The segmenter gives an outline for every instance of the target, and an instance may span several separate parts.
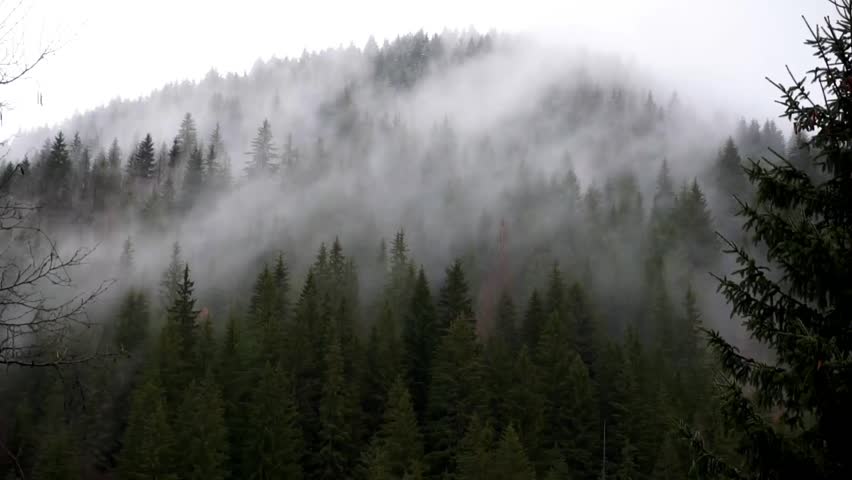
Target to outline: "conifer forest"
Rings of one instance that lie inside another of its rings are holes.
[[[852,479],[852,59],[852,0],[831,0],[831,17],[810,19],[800,48],[813,56],[811,69],[772,79],[776,117],[720,121],[607,56],[561,54],[517,34],[467,31],[417,32],[382,41],[258,61],[245,74],[209,72],[198,80],[169,83],[137,99],[118,99],[50,126],[25,130],[6,146],[0,171],[0,478],[48,480],[400,479],[509,480]]]

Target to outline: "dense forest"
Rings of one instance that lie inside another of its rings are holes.
[[[610,59],[555,52],[510,35],[469,33],[409,34],[389,42],[303,54],[301,58],[258,62],[251,72],[170,85],[137,100],[118,100],[52,128],[23,133],[13,143],[0,177],[0,232],[5,246],[0,284],[0,432],[0,473],[5,478],[86,479],[529,479],[848,478],[849,378],[850,213],[849,120],[852,8],[841,1],[841,20],[808,42],[828,62],[812,72],[826,103],[812,104],[804,82],[780,87],[787,121],[712,122],[672,92],[653,92],[652,84]]]

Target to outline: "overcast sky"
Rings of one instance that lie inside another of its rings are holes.
[[[782,78],[785,63],[799,73],[814,63],[810,52],[802,43],[807,32],[800,16],[804,15],[815,22],[831,11],[826,0],[630,0],[482,1],[436,0],[413,2],[394,0],[225,1],[179,0],[25,0],[24,45],[27,54],[50,42],[61,44],[61,49],[22,83],[1,89],[0,100],[11,103],[13,110],[5,112],[0,133],[4,139],[19,129],[54,123],[118,97],[136,98],[170,81],[201,78],[212,66],[221,72],[249,70],[257,58],[297,56],[303,51],[350,44],[362,46],[371,33],[380,40],[413,31],[439,32],[445,28],[534,33],[552,41],[615,53],[666,81],[680,83],[689,96],[706,99],[706,107],[734,110],[745,115],[764,117],[781,113],[772,102],[776,95],[763,77]],[[6,10],[18,0],[2,0],[0,10]],[[36,102],[38,91],[43,94],[43,106]]]

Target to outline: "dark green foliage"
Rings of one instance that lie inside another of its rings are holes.
[[[440,336],[434,307],[432,301],[428,281],[422,268],[418,274],[411,301],[411,305],[407,313],[403,330],[403,339],[405,351],[405,358],[406,376],[411,394],[414,407],[419,419],[423,420],[427,402],[430,378],[431,364]]]
[[[314,478],[327,479],[340,479],[351,478],[353,462],[352,414],[348,399],[349,393],[343,375],[343,360],[339,338],[334,331],[328,341],[328,348],[324,362],[325,372],[319,408],[319,419],[320,425],[318,450],[314,452]]]
[[[139,143],[127,166],[127,173],[130,178],[136,181],[145,181],[150,180],[156,177],[157,168],[155,156],[155,147],[151,135],[147,134],[145,138]]]
[[[571,343],[567,324],[554,312],[550,316],[541,336],[536,357],[539,388],[543,399],[543,415],[545,427],[541,435],[541,445],[543,449],[554,449],[564,456],[575,476],[582,478],[587,478],[598,470],[596,457],[599,434],[599,422],[593,385],[589,377],[588,370],[579,355],[564,348]]]
[[[716,169],[718,173],[716,180],[718,188],[727,196],[728,213],[733,213],[736,204],[732,197],[737,196],[742,197],[747,194],[748,185],[748,181],[743,170],[742,158],[732,138],[728,138],[718,155]]]
[[[521,339],[517,327],[516,312],[514,303],[510,294],[505,291],[501,293],[499,300],[494,335],[497,338],[513,351],[517,349],[520,344]]]
[[[134,393],[127,429],[124,435],[124,444],[119,461],[119,474],[122,479],[139,480],[152,478],[165,479],[178,479],[176,466],[177,444],[167,419],[166,407],[162,390],[155,378],[149,378]]]
[[[492,478],[496,480],[533,480],[536,478],[535,473],[526,455],[523,447],[513,426],[511,425],[504,430],[496,448],[494,460],[492,467],[494,473]]]
[[[523,327],[523,336],[525,344],[531,348],[537,345],[547,317],[545,313],[544,305],[537,290],[533,290],[530,296],[526,309]]]
[[[144,344],[148,333],[149,323],[149,306],[147,296],[144,292],[131,289],[125,296],[120,307],[116,323],[115,340],[119,348],[131,352],[136,351],[138,347]]]
[[[252,141],[251,146],[251,150],[248,154],[250,159],[246,167],[246,172],[249,177],[256,177],[268,174],[275,169],[272,162],[275,157],[275,149],[272,136],[271,127],[268,121],[264,120],[262,124],[258,129],[256,137]]]
[[[169,264],[167,268],[162,275],[159,287],[161,305],[167,309],[174,303],[183,272],[184,268],[184,264],[181,255],[181,249],[178,242],[174,242]]]
[[[474,321],[473,316],[472,303],[467,282],[461,260],[457,258],[451,266],[447,268],[444,283],[438,295],[437,305],[437,315],[438,325],[441,332],[446,332],[449,328],[452,322],[460,318],[472,323]]]
[[[304,454],[304,443],[291,383],[284,370],[267,364],[251,396],[248,413],[244,457],[246,461],[244,474],[246,478],[263,480],[270,479],[301,479],[303,474],[301,462]]]
[[[52,211],[59,211],[71,202],[72,192],[71,178],[72,168],[70,156],[63,134],[60,130],[50,147],[43,170],[41,190],[46,192],[45,204]]]
[[[177,154],[177,163],[183,162],[189,154],[195,150],[198,145],[197,131],[194,119],[190,113],[186,113],[181,123],[178,135],[175,140],[173,151]]]
[[[706,453],[700,437],[692,439],[701,452],[697,465],[701,471],[745,478],[849,478],[852,474],[848,437],[852,424],[852,399],[850,357],[852,353],[852,338],[849,334],[850,306],[852,302],[852,240],[852,167],[849,158],[852,93],[847,86],[851,64],[849,36],[852,32],[852,2],[842,0],[835,2],[838,18],[811,30],[815,35],[805,43],[814,49],[819,62],[809,74],[819,82],[811,93],[804,78],[789,87],[778,84],[786,117],[793,122],[795,130],[814,134],[806,143],[816,154],[813,161],[827,180],[817,181],[795,166],[782,161],[751,162],[747,170],[749,182],[757,188],[754,202],[741,204],[738,214],[745,220],[745,229],[766,251],[766,263],[745,247],[728,241],[728,252],[735,257],[738,266],[732,277],[720,278],[720,290],[732,306],[732,315],[740,317],[752,338],[772,348],[772,361],[749,357],[715,332],[710,331],[710,345],[716,353],[724,374],[721,408],[727,422],[739,435],[740,463],[728,463]]]
[[[438,474],[447,471],[454,471],[453,454],[473,415],[483,413],[487,400],[484,389],[483,370],[480,346],[475,335],[472,322],[465,318],[459,317],[450,324],[449,329],[438,345],[432,365],[432,373],[427,410],[427,460],[433,473]]]
[[[180,452],[176,457],[176,466],[181,478],[190,480],[221,480],[227,477],[227,435],[224,417],[224,409],[219,386],[208,376],[199,382],[194,380],[186,390],[176,418],[175,429],[175,436]]]
[[[199,311],[195,310],[195,299],[193,295],[194,284],[190,278],[188,265],[184,265],[182,278],[175,293],[175,299],[167,311],[167,321],[161,333],[160,358],[160,371],[167,400],[172,404],[178,402],[184,388],[190,383],[193,376],[201,372],[201,364],[198,353],[199,337],[197,319]]]
[[[422,437],[420,432],[410,396],[401,377],[397,377],[390,389],[383,424],[372,442],[367,454],[367,471],[374,473],[380,471],[390,478],[404,478],[414,476],[421,473],[424,467]]]
[[[457,468],[455,478],[467,480],[473,480],[480,479],[484,480],[492,478],[494,471],[494,431],[490,423],[484,421],[478,416],[474,416],[470,421],[458,446],[455,461]]]

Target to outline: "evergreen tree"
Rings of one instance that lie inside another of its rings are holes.
[[[545,313],[544,305],[537,290],[534,289],[531,294],[526,309],[523,327],[523,336],[525,344],[531,348],[537,345],[547,317]]]
[[[198,200],[204,187],[204,173],[203,154],[201,148],[196,146],[194,150],[190,153],[186,168],[182,193],[182,200],[184,208],[188,210],[194,206]]]
[[[501,340],[513,352],[520,346],[520,339],[517,331],[515,306],[511,296],[507,291],[501,293],[498,303],[497,316],[495,328],[495,336]]]
[[[180,449],[180,454],[176,456],[177,468],[181,479],[194,480],[221,480],[227,477],[227,434],[224,419],[224,409],[219,387],[208,377],[199,382],[193,381],[184,394],[184,398],[178,412],[175,428],[175,436]]]
[[[484,421],[478,416],[474,416],[470,421],[456,451],[455,463],[458,468],[454,477],[460,480],[484,480],[494,478],[495,470],[494,431],[490,423]]]
[[[722,411],[728,423],[739,433],[738,451],[743,464],[736,466],[705,451],[698,458],[699,471],[740,478],[852,478],[852,460],[848,454],[848,436],[852,426],[852,391],[849,387],[852,376],[852,337],[848,334],[852,276],[850,229],[852,222],[852,169],[849,159],[852,92],[846,87],[852,63],[848,38],[852,33],[852,1],[842,0],[834,3],[839,17],[813,29],[813,38],[806,41],[821,62],[811,72],[820,93],[810,94],[804,78],[789,87],[779,84],[786,117],[792,121],[796,131],[814,132],[807,145],[818,153],[813,161],[828,180],[816,182],[796,166],[779,162],[752,162],[746,173],[757,191],[754,203],[743,203],[738,213],[745,221],[745,230],[766,248],[768,265],[753,256],[746,247],[728,241],[729,252],[735,256],[739,267],[733,278],[721,277],[720,290],[732,305],[732,314],[741,318],[752,338],[772,348],[772,360],[760,360],[741,352],[715,331],[709,332],[709,344],[719,358],[725,378],[722,388]],[[775,412],[777,423],[767,418],[766,412]],[[692,437],[696,446],[703,450],[701,438]]]
[[[271,127],[268,121],[264,120],[251,144],[251,151],[246,154],[251,157],[246,167],[246,172],[249,177],[256,177],[265,175],[271,172],[274,168],[272,162],[275,157],[275,148],[272,137]]]
[[[414,407],[419,419],[423,421],[427,402],[431,369],[431,364],[440,335],[436,321],[436,315],[431,296],[427,278],[422,266],[418,274],[411,300],[411,305],[406,317],[403,332],[406,374]]]
[[[498,480],[535,480],[535,474],[526,455],[516,432],[513,426],[509,425],[503,432],[495,452],[494,461],[492,466],[494,474],[491,478]]]
[[[735,203],[732,197],[737,196],[741,198],[747,193],[748,181],[743,171],[742,160],[740,156],[739,151],[732,138],[728,138],[725,143],[716,161],[717,183],[718,188],[727,196],[728,213],[734,213]]]
[[[299,151],[293,143],[292,134],[288,133],[286,142],[283,147],[281,157],[281,166],[283,170],[291,170],[299,165]]]
[[[452,323],[437,347],[432,365],[432,373],[427,414],[427,440],[428,450],[427,459],[434,474],[454,470],[453,461],[453,454],[459,442],[464,435],[469,421],[475,414],[482,413],[487,401],[483,383],[483,370],[480,347],[476,338],[472,322],[466,318],[458,317]]]
[[[50,212],[61,212],[70,206],[72,190],[72,166],[70,156],[63,134],[60,130],[52,143],[44,166],[42,191],[45,197],[46,206]]]
[[[339,339],[334,332],[328,342],[328,350],[325,356],[325,373],[322,389],[322,395],[319,406],[320,423],[319,440],[319,450],[315,452],[314,466],[315,472],[315,478],[332,479],[342,479],[351,478],[352,418],[347,397],[348,393],[343,374],[343,361]]]
[[[115,340],[119,348],[130,352],[134,352],[145,343],[149,325],[149,313],[147,295],[142,291],[132,289],[127,292],[120,306],[116,326]]]
[[[198,145],[197,132],[195,122],[191,114],[187,112],[182,120],[176,142],[180,155],[178,158],[178,164],[194,151]]]
[[[136,181],[147,181],[155,178],[157,169],[156,168],[155,147],[152,138],[150,134],[146,134],[146,136],[138,145],[127,167],[127,173],[130,178]]]
[[[166,408],[162,391],[155,379],[147,379],[134,393],[128,424],[124,436],[123,448],[119,457],[118,469],[121,478],[129,480],[138,480],[154,478],[175,480],[179,478],[175,466],[177,445],[167,419]]]
[[[134,261],[133,258],[134,254],[134,250],[132,240],[130,237],[127,237],[123,245],[122,253],[119,260],[120,270],[123,275],[128,275],[132,273],[134,265]]]
[[[303,474],[301,463],[304,452],[304,445],[298,412],[293,393],[293,387],[286,374],[282,369],[266,364],[258,383],[251,396],[251,401],[249,405],[246,450],[244,456],[247,460],[245,478],[262,480],[281,479],[301,479]]]
[[[537,350],[537,371],[539,375],[539,384],[544,403],[543,414],[546,427],[542,432],[542,448],[555,449],[563,454],[575,476],[587,479],[596,472],[595,461],[597,457],[598,417],[593,388],[585,364],[576,352],[565,351],[565,346],[570,340],[565,323],[560,320],[558,314],[552,313],[543,331]]]
[[[438,325],[441,332],[446,332],[449,328],[452,322],[459,318],[462,318],[469,322],[473,323],[473,316],[472,301],[470,295],[461,260],[457,258],[451,266],[447,268],[445,281],[439,293],[437,303],[437,313]]]
[[[283,327],[281,323],[281,307],[278,287],[274,274],[265,266],[256,280],[249,307],[250,326],[257,344],[257,354],[259,358],[258,364],[261,365],[265,362],[276,362],[281,354]]]
[[[199,342],[198,325],[196,321],[199,311],[195,310],[195,299],[193,295],[194,284],[190,278],[189,271],[189,266],[185,264],[181,281],[178,285],[174,301],[167,311],[167,322],[161,333],[161,339],[160,366],[165,394],[170,403],[178,401],[183,390],[190,382],[193,377],[199,373],[200,367],[197,348]]]
[[[159,288],[161,305],[165,308],[169,308],[174,303],[183,272],[184,268],[184,263],[181,256],[181,248],[179,242],[175,241],[172,246],[172,251],[169,264],[166,270],[162,274]]]
[[[388,474],[390,478],[404,478],[422,471],[424,465],[422,440],[410,396],[401,377],[397,377],[390,390],[388,404],[385,413],[383,425],[373,441],[368,452],[368,471],[382,470]]]

